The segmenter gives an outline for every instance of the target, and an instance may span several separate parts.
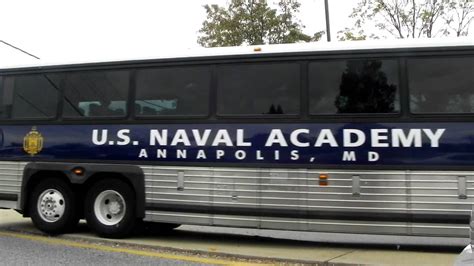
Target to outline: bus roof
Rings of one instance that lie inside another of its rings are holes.
[[[95,58],[91,60],[75,61],[58,61],[38,60],[34,63],[25,65],[0,65],[0,70],[23,68],[37,68],[54,66],[86,64],[127,62],[166,59],[178,59],[243,55],[270,54],[296,53],[303,52],[343,52],[358,51],[381,50],[391,50],[395,49],[400,50],[422,48],[446,48],[465,47],[474,48],[474,39],[465,37],[457,38],[421,39],[372,40],[368,41],[319,42],[288,44],[259,45],[253,46],[224,47],[212,48],[196,48],[178,52],[174,51],[166,51],[149,56],[144,57],[124,58]]]

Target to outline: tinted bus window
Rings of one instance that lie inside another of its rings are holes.
[[[7,100],[8,97],[6,91],[4,90],[3,81],[4,80],[2,76],[0,76],[0,119],[4,119],[8,117],[8,111],[11,107],[11,104],[9,107],[8,102],[10,102],[10,103],[12,102]]]
[[[118,71],[98,71],[70,73],[66,74],[64,86],[64,101],[63,116],[69,118],[92,117],[124,117],[127,112],[127,103],[129,84],[129,71],[120,70]]]
[[[184,67],[180,68],[161,68],[141,70],[137,71],[136,99],[135,104],[135,115],[142,116],[203,115],[207,115],[209,111],[210,71],[209,67]]]
[[[3,80],[1,87],[1,93],[0,98],[1,96],[0,105],[1,103],[0,110],[0,118],[4,119],[8,119],[11,118],[11,114],[13,101],[14,78],[6,76]]]
[[[394,113],[399,112],[400,108],[399,103],[399,91],[398,62],[395,60],[343,60],[339,61],[325,61],[313,62],[309,64],[309,90],[310,114],[345,114],[372,113]]]
[[[5,78],[4,85],[2,91],[2,116],[7,117],[23,119],[28,118],[51,118],[56,116],[59,92],[59,75],[44,75],[33,75],[9,77]]]
[[[466,57],[464,58],[442,58],[412,59],[408,60],[408,72],[410,96],[410,108],[412,113],[474,113],[474,57]]]
[[[218,97],[218,114],[227,115],[257,115],[299,114],[300,104],[300,68],[299,64],[291,63],[275,64],[259,64],[218,66],[218,85],[217,89]]]

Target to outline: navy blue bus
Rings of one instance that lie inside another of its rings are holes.
[[[83,217],[97,234],[107,237],[125,237],[139,221],[157,222],[166,228],[189,224],[308,231],[435,236],[467,236],[474,193],[474,42],[445,41],[433,43],[392,41],[390,43],[374,42],[292,45],[209,49],[197,54],[150,59],[70,64],[48,64],[0,69],[0,207],[18,210],[44,232],[55,234],[72,230]]]

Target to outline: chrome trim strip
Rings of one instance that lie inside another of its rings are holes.
[[[289,178],[270,177],[264,176],[231,176],[213,175],[213,178],[232,179],[245,179],[254,180],[258,179],[267,180],[289,180]],[[442,183],[457,183],[457,179],[447,180],[421,179],[412,179],[411,182],[419,182]],[[376,180],[372,179],[363,178],[359,179],[364,182],[405,182],[405,179],[387,179],[377,178]],[[290,177],[290,180],[307,181],[318,181],[317,175],[313,178]],[[173,178],[177,175],[175,173],[159,174],[150,174],[146,173],[147,176],[163,176]],[[344,182],[353,180],[350,178],[339,178],[329,177],[329,181],[339,181]],[[209,178],[209,176],[201,175],[187,174],[186,177],[203,178]],[[155,181],[157,180],[151,179],[145,179],[145,181]],[[469,183],[474,183],[474,181],[466,181]],[[350,173],[344,173],[349,175]],[[166,180],[160,179],[161,180],[165,181]]]
[[[205,188],[191,187],[187,187],[185,191],[194,190],[202,190],[212,192],[218,191],[223,192],[233,192],[256,193],[269,193],[292,194],[299,194],[322,195],[352,195],[352,193],[347,192],[327,192],[305,191],[286,191],[264,190],[244,190],[238,189],[240,190],[213,188],[214,189]],[[383,196],[406,197],[410,196],[413,197],[440,197],[453,198],[457,198],[457,194],[455,195],[449,195],[427,194],[403,194],[381,193],[364,193],[364,197],[369,196]],[[164,186],[151,186],[151,185],[146,188],[157,189],[171,189],[176,190],[176,187]],[[152,193],[151,191],[146,193]],[[160,192],[155,193],[159,194]]]
[[[228,182],[217,182],[195,181],[186,181],[186,184],[192,184],[215,185],[222,185],[245,186],[261,186],[288,187],[301,187],[305,188],[312,185],[310,184],[284,184],[262,183],[240,183],[236,182],[232,183]],[[403,187],[395,186],[391,187],[387,186],[361,186],[360,189],[408,189],[431,190],[431,189],[438,190],[457,190],[459,189],[456,187]],[[316,184],[312,186],[319,187],[324,187],[325,189],[332,188],[352,188],[352,186],[340,186],[336,185],[320,186]],[[148,181],[151,182],[172,183],[176,183],[176,180],[159,180],[155,181]],[[330,178],[327,182],[331,182]],[[238,179],[238,177],[235,178]]]
[[[307,205],[303,206],[299,205],[277,204],[259,203],[258,206],[271,207],[288,207],[290,208],[295,207],[303,209],[333,209],[350,210],[354,209],[361,210],[369,210],[392,211],[416,211],[439,212],[453,212],[466,213],[471,212],[468,210],[444,209],[432,209],[410,208],[386,208],[368,207],[370,206],[362,207],[352,206],[348,207],[344,206],[319,206]],[[257,205],[254,203],[230,202],[202,201],[196,200],[169,199],[165,199],[147,198],[145,199],[151,202],[163,202],[186,203],[195,203],[190,205],[195,205],[198,203],[202,204],[206,206],[225,205],[230,205],[251,206],[255,207]]]
[[[318,169],[319,170],[307,169],[286,169],[274,168],[251,168],[249,169],[221,167],[191,167],[185,166],[181,167],[169,166],[141,166],[142,169],[157,170],[157,169],[162,170],[191,171],[208,171],[231,172],[243,172],[247,173],[258,172],[267,172],[271,170],[272,173],[285,173],[292,174],[290,173],[301,174],[314,174],[319,175],[320,173],[329,174],[346,174],[369,175],[404,175],[408,173],[418,175],[447,175],[451,176],[467,175],[474,176],[474,172],[460,171],[415,171],[397,170],[399,171],[391,170],[382,171],[380,170],[367,171],[359,170],[346,170],[344,171],[340,170]]]
[[[221,219],[239,221],[252,221],[257,222],[280,223],[307,224],[324,225],[356,226],[379,227],[396,227],[405,228],[409,226],[405,223],[377,223],[343,222],[335,222],[323,220],[308,220],[303,221],[299,220],[269,219],[260,219],[257,217],[252,218],[248,217],[246,218],[227,216],[216,215],[212,215],[212,219]],[[181,213],[172,213],[151,211],[147,211],[145,216],[160,216],[181,217],[194,219],[199,218],[209,219],[210,215],[208,216],[204,215]],[[408,227],[417,228],[442,229],[459,229],[468,230],[468,226],[442,225],[425,225],[413,224]]]
[[[0,187],[4,186],[7,187],[22,187],[20,185],[16,184],[8,184],[0,183]],[[0,180],[0,181],[4,181],[2,180]],[[13,180],[12,182],[14,182]]]
[[[20,192],[19,190],[8,190],[0,189],[0,193],[11,193],[16,194]]]
[[[17,182],[20,180],[10,179],[0,178],[0,181],[11,182]]]
[[[404,201],[382,200],[371,200],[349,199],[318,199],[296,198],[272,197],[242,196],[238,196],[238,199],[249,199],[272,200],[302,201],[304,202],[308,201],[325,202],[343,202],[366,203],[388,203],[405,204],[408,202]],[[199,197],[210,197],[210,195],[204,194],[193,194],[183,193],[161,192],[147,192],[146,195],[151,194],[176,196]],[[422,201],[410,201],[410,203],[415,204],[433,204],[456,205],[466,205],[470,206],[473,204],[469,202],[444,202]],[[230,199],[233,197],[230,195],[212,195],[212,197],[217,198],[226,198]]]
[[[206,182],[186,181],[186,184],[190,184],[213,185],[217,185],[248,186],[252,186],[259,187],[257,186],[274,187],[282,187],[286,188],[293,187],[299,187],[303,188],[312,187],[319,187],[324,189],[339,188],[343,188],[352,189],[352,186],[334,186],[336,185],[321,186],[317,184],[312,185],[310,184],[303,185],[293,184],[285,184],[257,183],[253,184],[247,183],[228,183],[210,182]],[[458,191],[457,187],[448,188],[450,187],[399,187],[377,186],[361,186],[360,189],[397,189],[404,190],[408,189],[417,190],[447,190]],[[170,181],[162,180],[160,181],[156,181],[154,182],[169,183],[176,183],[176,181]],[[474,190],[474,188],[471,188],[467,190]],[[148,186],[151,188],[152,186]],[[190,188],[189,186],[186,188]]]

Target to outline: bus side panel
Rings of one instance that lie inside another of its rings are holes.
[[[450,236],[464,236],[468,231],[468,222],[472,202],[470,192],[473,183],[468,172],[451,172],[367,171],[286,169],[250,168],[164,167],[147,167],[147,173],[154,173],[147,176],[147,206],[154,206],[147,210],[145,220],[174,223],[307,231],[415,235]],[[458,179],[466,177],[468,195],[459,198]],[[318,181],[321,172],[328,176],[327,185]],[[160,202],[154,205],[149,203]]]
[[[27,163],[22,162],[0,161],[0,208],[4,208],[15,209],[19,210],[20,208],[19,202],[21,190],[23,171]]]
[[[413,213],[424,214],[428,214],[434,217],[453,217],[455,221],[467,225],[469,221],[467,217],[470,216],[473,203],[474,189],[474,172],[414,172],[409,175],[410,185],[410,207]],[[412,234],[423,235],[433,233],[433,229],[426,227],[412,227]],[[447,227],[443,230],[450,234],[456,232],[456,228]]]
[[[260,179],[258,172],[245,170],[239,171],[233,169],[198,167],[154,167],[144,166],[144,170],[146,178],[146,198],[147,204],[146,220],[165,222],[176,222],[176,217],[181,217],[181,223],[187,223],[213,225],[217,225],[213,218],[215,214],[226,214],[239,215],[239,213],[246,215],[258,213],[259,198],[257,193]],[[259,220],[250,220],[241,221],[237,219],[219,221],[218,225],[229,226],[259,227]],[[171,211],[175,214],[171,216],[158,216],[155,212]],[[194,213],[201,214],[196,216],[186,216],[186,213]]]

